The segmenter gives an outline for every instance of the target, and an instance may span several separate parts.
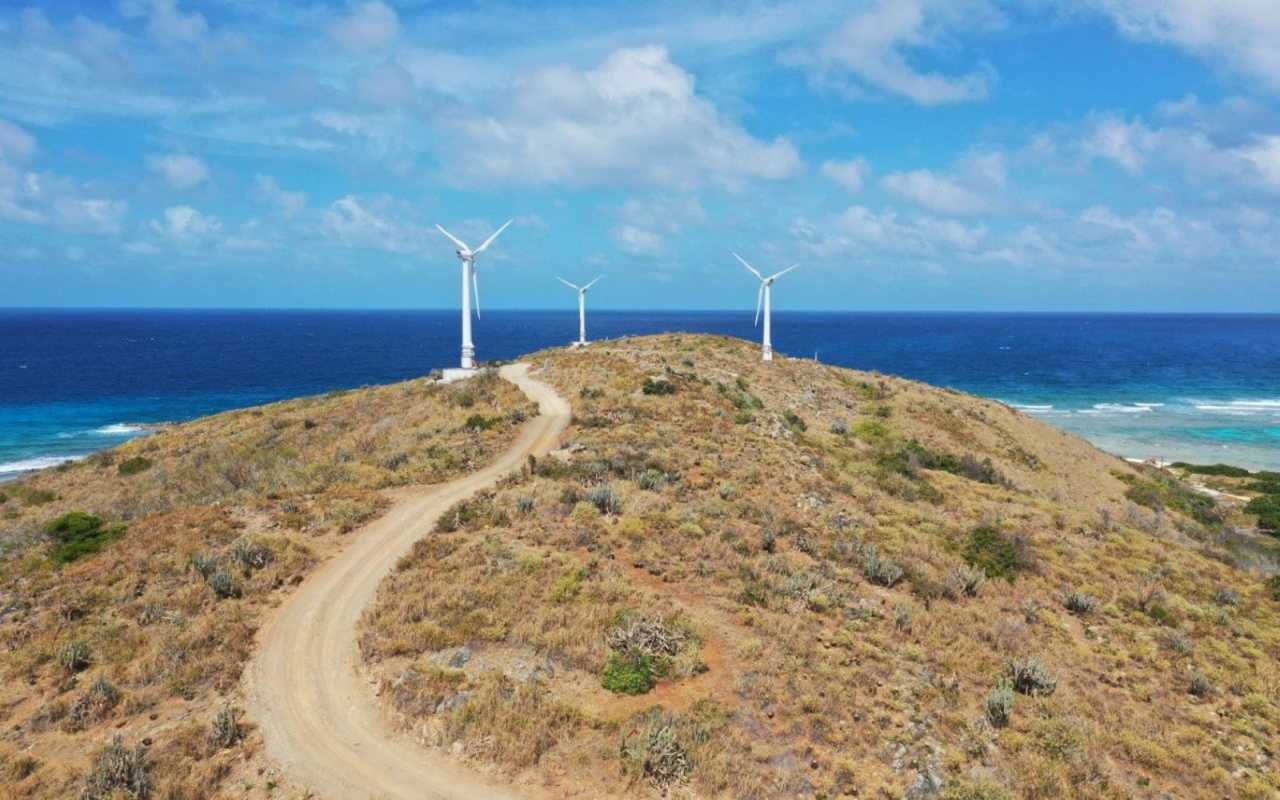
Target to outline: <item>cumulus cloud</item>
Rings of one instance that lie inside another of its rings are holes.
[[[174,242],[187,244],[205,240],[221,232],[223,225],[215,216],[204,214],[190,206],[180,205],[165,209],[162,219],[151,219],[150,226],[152,231]]]
[[[1137,175],[1158,167],[1198,183],[1214,183],[1219,189],[1280,195],[1280,121],[1263,114],[1250,103],[1234,100],[1206,106],[1192,98],[1160,108],[1161,121],[1153,122],[1113,114],[1096,117],[1088,122],[1078,144],[1078,152],[1088,159],[1111,162],[1130,174]]]
[[[294,217],[306,207],[308,198],[304,192],[284,190],[273,176],[258,174],[254,178],[255,192],[255,197],[259,202],[275,207],[286,217]]]
[[[333,39],[346,49],[353,50],[370,50],[385,47],[397,38],[399,31],[399,19],[396,11],[385,3],[374,0],[359,4],[348,14],[334,21],[329,28],[329,32]]]
[[[616,50],[598,68],[582,71],[566,66],[540,68],[518,82],[492,114],[461,119],[453,130],[455,145],[445,164],[453,177],[531,184],[643,184],[687,188],[706,184],[735,185],[749,179],[781,179],[797,172],[801,158],[787,138],[759,141],[696,92],[693,76],[669,60],[667,52],[658,46]]]
[[[1280,16],[1272,0],[1236,0],[1232,2],[1214,2],[1210,0],[1089,0],[1088,5],[1108,17],[1122,33],[1136,40],[1167,43],[1199,57],[1223,64],[1236,71],[1251,76],[1271,91],[1280,91],[1280,47],[1275,46],[1280,39]]]
[[[199,158],[184,154],[164,154],[147,157],[147,165],[149,169],[158,174],[174,189],[185,190],[193,188],[205,182],[209,176],[209,170],[204,161]]]
[[[347,195],[330,204],[320,215],[322,225],[326,233],[348,247],[358,247],[400,253],[407,253],[421,250],[424,243],[425,231],[421,225],[408,222],[399,215],[393,201],[388,197],[368,198],[359,198],[353,195]]]
[[[692,226],[700,225],[706,221],[706,212],[698,200],[687,196],[656,196],[644,198],[631,198],[616,211],[619,221],[611,233],[615,242],[622,251],[632,256],[647,257],[657,256],[667,252],[670,240]]]
[[[940,48],[957,31],[980,31],[1002,26],[1003,18],[989,0],[878,0],[867,8],[854,13],[813,48],[791,53],[785,61],[810,66],[821,84],[834,85],[855,93],[870,89],[904,97],[923,105],[937,105],[985,99],[988,95],[995,75],[990,67],[980,66],[958,74],[925,71],[912,64],[910,53]]]
[[[87,185],[62,175],[29,169],[26,162],[34,158],[38,148],[35,138],[17,125],[0,120],[0,219],[23,223],[49,225],[62,230],[80,233],[111,234],[119,232],[128,207],[126,202],[103,196]]]
[[[973,215],[992,211],[998,207],[999,195],[1006,185],[1007,175],[1003,154],[988,152],[974,155],[962,160],[950,175],[923,169],[888,174],[881,181],[881,186],[888,191],[920,207],[935,213],[953,216]]]
[[[862,189],[866,179],[870,173],[870,166],[865,158],[858,157],[847,161],[829,160],[822,164],[821,171],[823,175],[851,192],[858,192]]]

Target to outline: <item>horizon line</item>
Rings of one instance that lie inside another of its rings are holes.
[[[774,309],[774,314],[894,314],[1027,315],[1075,315],[1244,316],[1280,316],[1280,311],[1119,309],[1115,310],[1065,309],[938,309],[916,308],[844,309]],[[460,313],[459,307],[406,307],[384,306],[354,307],[332,306],[145,306],[42,306],[0,306],[0,312],[77,312],[100,311],[206,312],[392,313],[450,312]],[[594,309],[592,313],[715,314],[740,312],[750,315],[740,308],[631,308],[606,307]],[[501,307],[486,309],[486,313],[559,313],[576,314],[578,309],[566,307]]]

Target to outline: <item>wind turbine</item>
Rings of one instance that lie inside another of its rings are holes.
[[[756,277],[761,281],[758,297],[755,322],[755,326],[759,324],[761,311],[763,306],[764,318],[762,349],[762,360],[767,362],[773,360],[773,354],[771,340],[771,287],[781,276],[795,269],[799,265],[794,265],[766,278],[735,252],[734,257]]]
[[[462,324],[461,369],[472,370],[475,366],[471,326],[471,294],[473,289],[476,297],[476,317],[480,317],[477,271],[475,261],[514,220],[508,220],[476,249],[472,249],[437,223],[436,228],[458,246],[456,253],[462,264],[462,275],[461,314]]]
[[[579,338],[576,345],[580,347],[587,344],[585,337],[585,298],[587,290],[597,282],[599,281],[602,276],[598,276],[590,282],[585,285],[580,287],[566,280],[557,276],[557,280],[569,287],[575,289],[578,294],[579,318]]]

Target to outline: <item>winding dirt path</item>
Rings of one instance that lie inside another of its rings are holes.
[[[528,364],[505,366],[500,373],[540,405],[540,415],[528,422],[515,443],[489,466],[454,481],[404,494],[384,516],[350,535],[354,538],[341,553],[315,571],[282,605],[260,632],[256,656],[244,675],[250,715],[263,734],[267,754],[293,780],[329,800],[494,800],[514,797],[513,793],[442,757],[428,751],[394,729],[381,710],[371,687],[358,671],[357,624],[381,582],[413,544],[431,531],[439,515],[452,504],[489,486],[524,463],[529,454],[541,455],[552,449],[570,420],[570,405],[551,388],[527,376]]]

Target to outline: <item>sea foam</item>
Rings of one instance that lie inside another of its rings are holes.
[[[10,475],[35,471],[59,465],[66,462],[77,461],[86,456],[80,455],[75,456],[52,456],[36,457],[9,462],[0,463],[0,475]]]

